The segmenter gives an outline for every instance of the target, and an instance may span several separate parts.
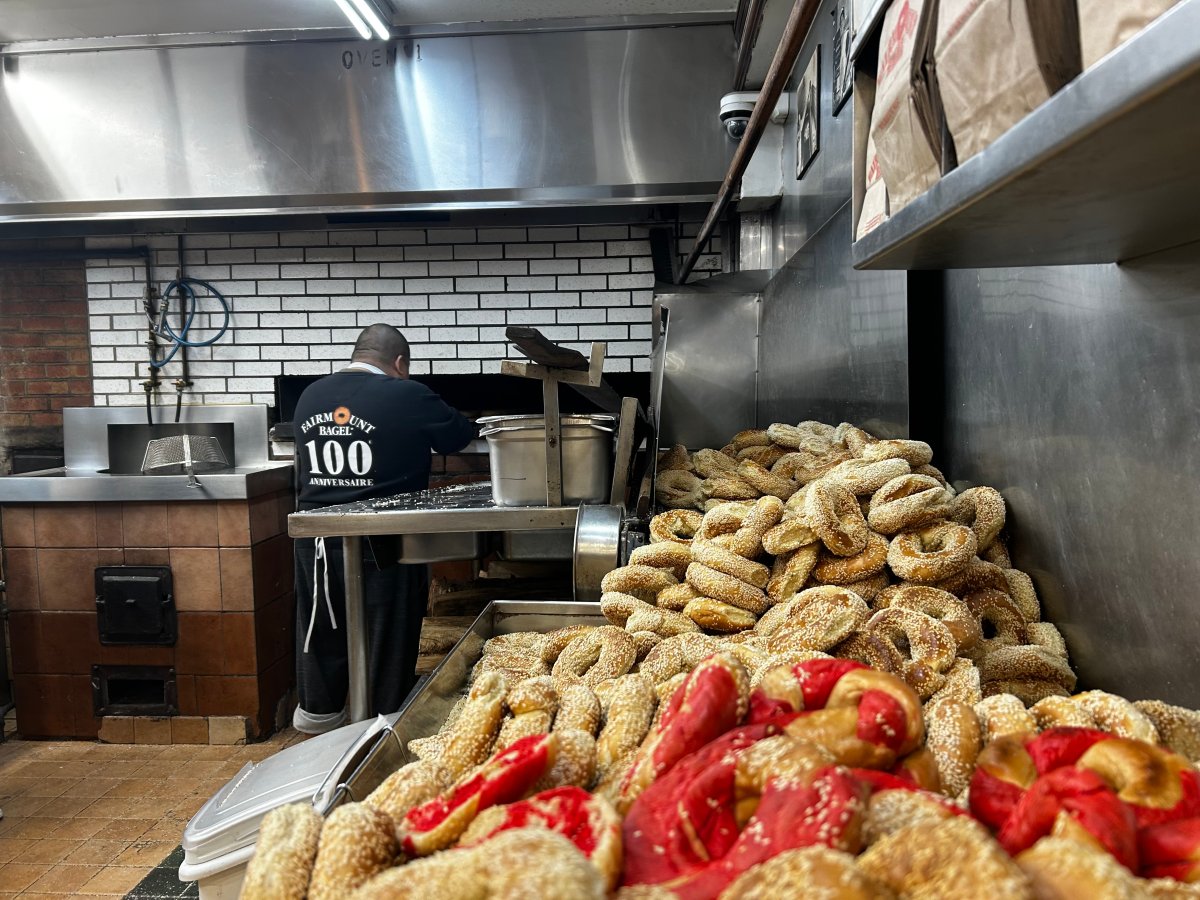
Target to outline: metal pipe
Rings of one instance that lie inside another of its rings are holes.
[[[733,86],[733,91],[743,91],[745,85],[759,28],[761,27],[761,19],[766,0],[749,0],[746,15],[738,38],[737,55],[735,63]]]
[[[731,200],[735,189],[741,179],[789,77],[811,25],[821,4],[821,0],[796,0],[788,19],[782,38],[770,65],[766,78],[745,133],[736,150],[728,171],[697,235],[693,248],[682,266],[677,283],[685,283],[712,234],[716,224]]]
[[[364,721],[372,715],[371,692],[368,664],[368,641],[363,590],[363,568],[362,539],[358,536],[344,536],[342,540],[345,590],[347,656],[348,666],[348,694],[349,716],[351,722]]]

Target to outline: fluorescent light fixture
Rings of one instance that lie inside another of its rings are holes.
[[[388,27],[382,19],[376,7],[368,0],[350,0],[358,14],[368,23],[375,34],[381,40],[389,40],[391,36]]]
[[[363,19],[349,4],[346,0],[334,0],[334,1],[356,30],[362,39],[369,39],[371,36],[371,30]]]

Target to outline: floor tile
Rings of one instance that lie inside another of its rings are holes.
[[[85,818],[80,817],[68,820],[51,834],[50,837],[61,839],[78,839],[85,840],[94,836],[106,824],[106,820]]]
[[[64,792],[64,796],[77,797],[86,797],[94,799],[104,796],[123,779],[114,777],[97,776],[81,780]]]
[[[89,866],[71,865],[56,865],[29,886],[26,895],[30,892],[41,892],[53,894],[70,895],[82,888],[95,874],[95,869]]]
[[[48,838],[34,841],[32,846],[17,861],[32,864],[44,864],[51,865],[59,863],[69,854],[78,849],[84,842],[80,840],[73,840]]]
[[[0,868],[0,891],[21,892],[49,870],[50,866],[46,865],[14,863],[8,863]]]
[[[81,894],[110,892],[123,894],[133,888],[145,876],[145,870],[141,868],[120,866],[108,866],[98,872],[79,889]]]
[[[32,839],[12,838],[0,837],[0,865],[15,861],[20,861],[21,854],[29,849],[35,841]]]
[[[155,866],[168,856],[176,845],[176,842],[139,840],[135,842],[117,858],[116,863],[120,865],[139,866]]]
[[[131,845],[131,841],[99,838],[82,842],[81,846],[63,858],[62,864],[84,865],[96,868],[107,865],[114,864],[116,859]]]
[[[54,797],[34,814],[38,817],[65,818],[69,819],[78,815],[94,801],[90,798],[80,797]]]
[[[148,829],[156,823],[149,819],[116,819],[108,822],[96,835],[97,839],[134,841],[142,837]]]

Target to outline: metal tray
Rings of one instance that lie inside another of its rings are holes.
[[[408,741],[434,734],[440,729],[457,700],[467,692],[471,670],[481,657],[484,642],[493,636],[530,631],[543,633],[574,624],[603,624],[607,623],[598,603],[564,602],[492,601],[434,671],[425,685],[388,726],[364,736],[363,740],[349,749],[332,769],[314,797],[314,806],[323,816],[346,801],[360,802],[394,771],[417,758],[408,751]]]

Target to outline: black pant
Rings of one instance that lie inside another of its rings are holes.
[[[297,617],[296,628],[297,681],[300,707],[309,713],[326,714],[342,711],[346,704],[348,688],[348,664],[342,544],[341,538],[325,538],[326,557],[317,568],[318,595],[314,583],[315,538],[295,540]],[[363,539],[363,584],[365,623],[368,633],[368,667],[375,713],[386,714],[398,710],[416,682],[415,670],[420,633],[427,602],[428,578],[426,565],[377,565],[368,540]],[[338,628],[333,631],[324,592],[324,565],[329,565],[329,593]],[[316,597],[315,619],[308,653],[303,652],[306,639]]]

